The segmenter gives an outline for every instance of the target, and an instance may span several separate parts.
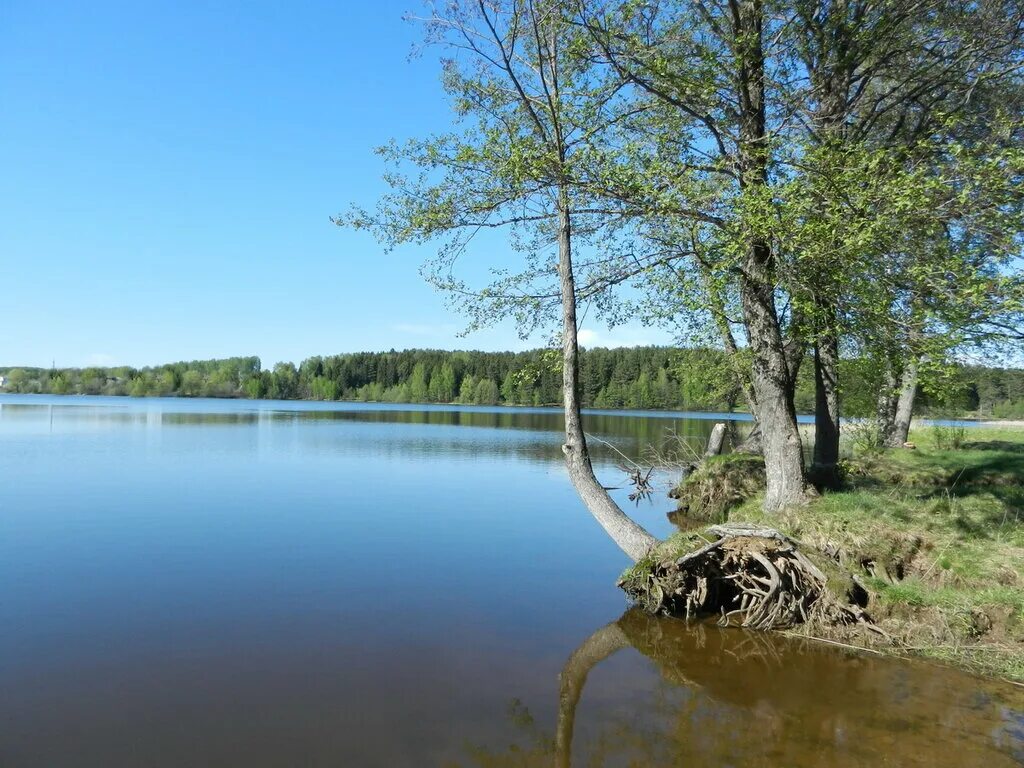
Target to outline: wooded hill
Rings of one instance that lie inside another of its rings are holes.
[[[2,392],[30,393],[380,401],[390,402],[539,405],[551,405],[561,402],[561,376],[558,357],[549,350],[499,352],[423,350],[388,351],[311,357],[300,364],[282,363],[263,371],[259,357],[183,362],[143,368],[0,368],[6,379]],[[639,347],[614,349],[595,348],[582,351],[581,379],[583,402],[587,407],[729,411],[743,407],[742,398],[726,354],[720,350]],[[1024,369],[961,366],[947,369],[934,385],[922,387],[919,400],[920,412],[968,414],[996,418],[1024,418]],[[853,416],[873,415],[879,384],[869,362],[844,359],[843,413]],[[795,396],[798,410],[811,413],[814,406],[813,369],[803,367]]]

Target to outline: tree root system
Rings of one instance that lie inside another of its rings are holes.
[[[836,596],[829,587],[829,581],[824,572],[802,552],[796,542],[775,529],[743,524],[712,525],[707,531],[715,539],[690,552],[650,557],[625,573],[619,584],[634,602],[651,613],[663,613],[690,618],[717,614],[722,626],[740,626],[759,630],[784,629],[807,623],[851,624],[865,621],[866,617],[860,607]]]

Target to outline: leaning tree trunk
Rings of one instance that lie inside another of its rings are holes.
[[[767,484],[764,506],[769,513],[800,503],[806,499],[802,449],[793,400],[793,383],[775,299],[774,259],[770,244],[758,233],[750,231],[740,279],[742,314],[753,359],[752,382],[758,410],[757,418],[762,430]],[[741,188],[755,192],[768,186],[768,138],[766,132],[765,94],[765,67],[763,45],[763,8],[761,0],[737,0],[733,17],[736,56],[738,67],[736,82],[740,119],[737,161]]]
[[[594,474],[582,425],[579,389],[579,354],[576,312],[575,282],[571,246],[571,227],[567,194],[562,190],[559,197],[558,226],[559,275],[563,315],[563,392],[566,442],[562,447],[571,481],[585,505],[617,545],[634,561],[642,560],[658,540],[625,514],[611,498]]]
[[[900,389],[890,430],[886,436],[886,447],[901,447],[908,439],[917,387],[918,375],[918,359],[912,356],[905,367],[900,380]]]

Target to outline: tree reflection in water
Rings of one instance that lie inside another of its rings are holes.
[[[651,616],[634,609],[596,631],[570,655],[560,675],[557,720],[553,737],[536,723],[523,703],[515,701],[510,714],[522,739],[501,749],[470,747],[467,765],[489,768],[700,765],[709,767],[758,765],[831,768],[841,766],[1013,766],[1024,762],[1024,692],[998,681],[982,680],[938,665],[881,658],[838,650],[812,641]],[[605,659],[631,647],[652,662],[660,675],[656,689],[646,695],[643,710],[609,716],[588,725],[587,739],[574,741],[579,707],[588,677]]]

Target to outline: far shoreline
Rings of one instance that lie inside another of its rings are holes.
[[[126,394],[44,393],[19,393],[0,390],[0,397],[81,400],[87,398],[98,398],[145,402],[160,400],[170,400],[186,402],[208,401],[219,402],[322,404],[326,406],[332,403],[351,405],[387,406],[391,409],[397,406],[455,408],[550,411],[560,412],[562,406],[556,403],[537,405],[510,403],[478,404],[453,402],[370,401],[346,398],[329,400],[309,398],[294,398],[284,399],[175,394],[138,396]],[[753,421],[753,415],[747,410],[724,411],[706,410],[677,410],[660,408],[604,407],[586,406],[584,412],[615,414],[646,414],[653,418],[658,415],[705,420],[717,418],[746,422]],[[966,416],[949,418],[929,417],[914,418],[914,426],[962,426],[966,428],[1008,429],[1024,429],[1024,420],[1018,419],[1003,420]],[[798,414],[800,426],[813,425],[813,414]],[[870,417],[852,417],[842,419],[843,423],[857,423]]]

